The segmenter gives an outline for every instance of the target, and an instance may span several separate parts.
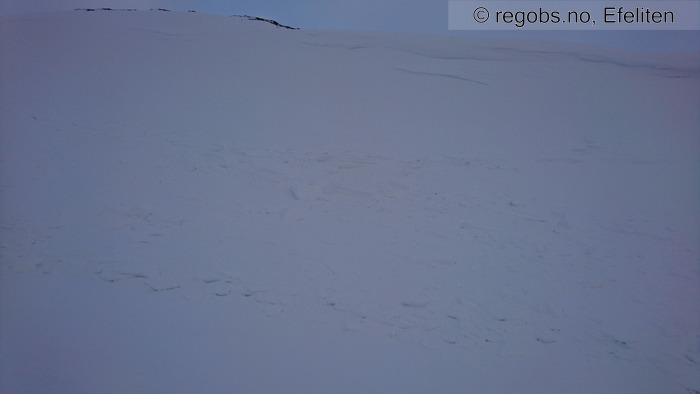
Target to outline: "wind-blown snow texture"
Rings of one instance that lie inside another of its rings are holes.
[[[527,42],[278,29],[264,22],[188,13],[76,12],[0,18],[0,270],[0,392],[33,393],[188,393],[697,393],[700,388],[700,71],[697,54],[654,56]]]

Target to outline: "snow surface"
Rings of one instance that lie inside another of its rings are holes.
[[[374,33],[286,30],[246,19],[164,12],[69,12],[0,18],[0,393],[699,393],[700,377],[700,63],[698,54],[654,55],[540,43]]]

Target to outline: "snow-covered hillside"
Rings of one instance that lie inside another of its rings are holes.
[[[692,54],[656,56],[523,41],[281,29],[261,21],[184,12],[72,12],[0,18],[0,393],[699,393],[700,379],[700,55]]]

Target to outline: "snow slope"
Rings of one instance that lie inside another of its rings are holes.
[[[539,43],[372,33],[287,30],[247,19],[160,12],[76,12],[0,17],[0,392],[37,393],[697,393],[700,389],[700,59],[699,54],[650,55]]]

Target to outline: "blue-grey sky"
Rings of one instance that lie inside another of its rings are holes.
[[[1,0],[0,5],[0,14],[17,14],[48,11],[69,10],[75,8],[99,7],[147,9],[152,8],[164,8],[181,11],[194,10],[198,12],[224,15],[245,14],[271,18],[285,24],[308,29],[328,29],[413,32],[460,35],[479,34],[483,35],[532,37],[541,40],[566,41],[638,50],[665,51],[691,50],[700,52],[700,31],[622,32],[584,31],[561,32],[524,31],[512,32],[450,32],[447,28],[447,0],[298,0],[294,1],[284,0],[60,0]]]

